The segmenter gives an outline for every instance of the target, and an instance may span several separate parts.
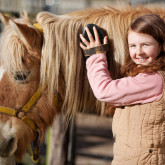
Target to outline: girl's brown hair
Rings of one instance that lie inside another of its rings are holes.
[[[135,31],[133,32],[141,33],[152,36],[155,40],[157,40],[160,45],[162,46],[162,50],[160,54],[157,56],[156,60],[155,60],[148,65],[147,66],[143,65],[138,66],[138,65],[134,63],[130,56],[129,55],[126,59],[126,61],[121,70],[121,74],[124,76],[134,76],[138,74],[139,73],[145,73],[143,72],[152,73],[161,70],[165,70],[165,24],[163,20],[158,16],[154,14],[147,14],[149,15],[144,15],[139,17],[135,20],[132,23],[129,27],[126,36],[128,40],[128,35],[130,31]]]

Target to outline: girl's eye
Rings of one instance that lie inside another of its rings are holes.
[[[144,46],[149,46],[149,44],[144,44]]]
[[[135,45],[131,45],[128,47],[132,48],[136,46]]]

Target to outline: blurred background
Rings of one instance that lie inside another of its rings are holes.
[[[63,14],[71,11],[84,9],[90,7],[102,6],[107,5],[114,5],[117,3],[122,3],[129,4],[129,0],[0,0],[0,9],[1,11],[10,12],[18,12],[24,10],[25,10],[29,13],[36,13],[43,10],[51,12],[57,14]]]
[[[70,129],[68,129],[66,133],[67,145],[66,157],[64,162],[62,161],[59,163],[54,162],[50,163],[52,159],[59,159],[57,152],[63,142],[60,143],[59,135],[56,138],[52,135],[53,133],[49,130],[45,138],[44,144],[41,145],[40,160],[36,165],[110,165],[113,158],[113,137],[111,128],[112,122],[112,117],[106,116],[101,118],[96,115],[78,114],[76,118],[75,125]],[[130,5],[135,6],[141,4],[145,5],[151,3],[153,4],[158,3],[162,5],[160,6],[165,6],[165,0],[0,0],[0,12],[4,13],[6,16],[13,17],[19,17],[20,12],[27,11],[31,19],[35,19],[36,14],[41,11],[46,11],[50,12],[54,14],[65,14],[72,11],[84,9],[94,7],[101,7],[109,5],[111,6],[124,5]],[[61,121],[60,117],[52,127],[53,129],[58,131],[53,134],[58,135],[60,131],[65,132],[65,128],[62,128],[58,126]],[[34,165],[29,156],[28,151],[23,160],[19,165]],[[0,22],[0,31],[3,31],[3,26]],[[54,148],[50,150],[50,145],[55,146]],[[60,130],[56,130],[57,126]],[[61,156],[63,160],[64,159],[62,154]]]
[[[75,10],[79,10],[91,7],[95,7],[108,5],[112,5],[121,4],[119,5],[126,4],[135,5],[140,4],[155,3],[159,3],[157,2],[163,3],[165,0],[0,0],[0,10],[6,12],[19,12],[25,10],[29,13],[36,13],[40,11],[48,11],[57,14],[64,14]]]

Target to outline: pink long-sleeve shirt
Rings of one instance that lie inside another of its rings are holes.
[[[147,103],[155,101],[160,99],[163,91],[163,79],[161,75],[157,73],[150,74],[144,73],[140,73],[134,77],[127,77],[119,79],[113,80],[112,79],[109,72],[107,68],[107,63],[106,56],[104,53],[100,53],[92,56],[86,61],[87,74],[90,85],[96,98],[101,101],[106,102],[112,105],[118,106],[135,104],[140,103]]]

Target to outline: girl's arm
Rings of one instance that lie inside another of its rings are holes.
[[[94,94],[98,100],[109,103],[116,106],[127,105],[139,103],[146,103],[158,100],[161,96],[163,89],[163,81],[162,77],[158,73],[152,74],[147,74],[141,73],[134,77],[128,77],[120,79],[114,80],[110,77],[110,74],[107,68],[106,54],[102,53],[101,53],[99,54],[94,55],[87,60],[86,64],[87,70],[87,74],[91,88],[92,88]]]

